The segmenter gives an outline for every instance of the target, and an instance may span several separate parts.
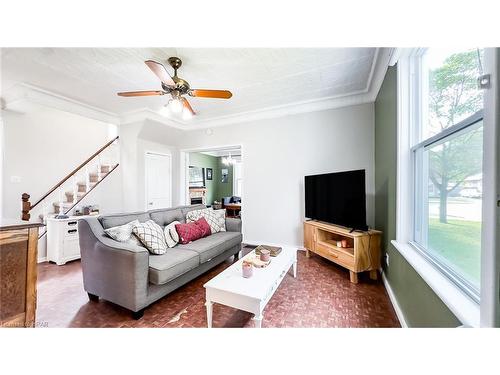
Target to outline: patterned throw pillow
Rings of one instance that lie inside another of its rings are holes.
[[[167,251],[167,246],[162,228],[152,220],[149,220],[148,222],[136,224],[133,228],[133,232],[139,239],[148,250],[153,254],[163,254]]]
[[[214,210],[210,208],[204,209],[191,211],[186,214],[186,222],[188,223],[193,222],[203,217],[208,223],[211,229],[211,234],[217,233],[222,231],[226,231],[225,222],[225,209],[218,210]]]
[[[110,237],[115,240],[120,242],[129,243],[134,245],[143,246],[137,237],[133,234],[132,230],[135,225],[139,224],[139,220],[136,220],[120,226],[110,227],[112,228],[105,229],[105,233]]]
[[[169,248],[171,248],[178,244],[179,240],[179,236],[175,228],[175,225],[181,223],[178,221],[174,221],[166,226],[165,225],[164,231],[164,235],[166,243]]]
[[[210,235],[211,231],[209,226],[207,222],[203,217],[198,220],[193,222],[182,224],[176,224],[175,227],[178,233],[181,244],[185,244]]]

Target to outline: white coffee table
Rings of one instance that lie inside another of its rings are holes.
[[[271,257],[271,263],[265,268],[253,268],[253,277],[247,278],[243,278],[242,273],[242,263],[244,259],[254,255],[254,250],[250,253],[230,266],[205,284],[206,294],[207,323],[210,329],[212,326],[212,319],[213,303],[218,303],[252,313],[254,314],[255,327],[261,328],[263,317],[262,312],[288,271],[293,267],[293,276],[296,277],[297,249],[290,247],[282,246],[282,252],[276,257]]]

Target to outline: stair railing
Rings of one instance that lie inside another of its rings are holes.
[[[78,199],[76,192],[77,188],[73,187],[74,194],[71,206],[63,211],[65,215],[70,211],[91,191],[112,172],[118,167],[119,163],[116,163],[103,177],[98,179],[93,186],[89,188],[89,173],[88,164],[97,156],[99,156],[97,173],[99,177],[101,164],[100,155],[117,140],[120,138],[117,136],[108,142],[57,183],[52,188],[33,204],[29,203],[30,195],[26,193],[22,193],[22,212],[21,219],[26,221],[30,219],[30,212],[66,182],[73,177],[73,181],[77,181],[77,173],[85,168],[85,175],[86,190],[84,194]],[[64,201],[64,192],[62,196]]]

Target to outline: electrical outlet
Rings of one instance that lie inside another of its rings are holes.
[[[389,253],[386,253],[385,258],[386,265],[389,266]]]

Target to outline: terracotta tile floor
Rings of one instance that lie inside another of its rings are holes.
[[[400,325],[381,281],[371,281],[366,274],[361,276],[359,284],[350,284],[348,271],[318,256],[307,259],[304,252],[299,251],[297,279],[287,275],[264,311],[263,327],[399,327]],[[56,327],[206,327],[206,316],[203,284],[232,263],[227,261],[201,276],[147,308],[142,320],[133,320],[127,310],[111,303],[101,300],[97,303],[89,301],[83,287],[80,261],[75,261],[62,266],[46,263],[39,264],[37,321],[39,326]],[[213,310],[213,327],[253,327],[252,314],[228,307],[215,304]],[[252,249],[243,247],[243,255]]]

